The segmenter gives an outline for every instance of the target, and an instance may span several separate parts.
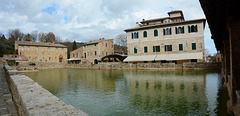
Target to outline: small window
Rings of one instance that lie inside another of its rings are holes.
[[[107,44],[106,42],[106,46],[107,48]]]
[[[37,56],[35,59],[35,62],[37,62]]]
[[[108,52],[106,52],[106,55],[108,55]]]
[[[38,47],[36,47],[36,52],[38,52]]]
[[[175,27],[175,30],[176,34],[180,34],[184,33],[184,26],[182,27]]]
[[[29,51],[29,47],[27,47],[27,51]]]
[[[21,50],[22,51],[24,51],[24,47],[22,45]]]
[[[48,46],[48,51],[49,53],[50,49]]]
[[[56,52],[58,52],[58,48],[56,48]]]
[[[183,44],[179,44],[179,51],[183,51]]]
[[[148,51],[147,46],[145,46],[144,49],[144,53],[147,53]]]
[[[168,51],[172,51],[172,45],[165,45],[165,52]]]
[[[134,32],[134,39],[138,38],[138,32]]]
[[[51,61],[51,57],[49,57],[49,63]]]
[[[158,30],[155,29],[154,31],[154,35],[155,37],[158,36]]]
[[[134,48],[134,53],[137,53],[137,48]]]
[[[167,29],[163,29],[163,35],[171,35],[171,28],[165,28]]]
[[[192,43],[192,50],[196,50],[196,43]]]
[[[153,46],[153,52],[160,52],[160,46]]]
[[[73,57],[75,57],[75,54],[73,52]]]
[[[31,57],[29,57],[29,62],[31,62]]]
[[[95,51],[95,57],[97,55],[97,51]]]
[[[147,31],[144,31],[143,33],[143,37],[147,37]]]
[[[62,47],[62,53],[64,51]]]

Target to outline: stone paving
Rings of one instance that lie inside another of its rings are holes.
[[[6,81],[6,79],[5,74],[3,68],[3,66],[0,62],[0,116],[18,116],[16,108],[12,100],[12,96],[9,90],[8,85]]]

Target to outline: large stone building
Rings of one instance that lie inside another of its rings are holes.
[[[80,63],[83,64],[97,64],[99,60],[105,56],[109,55],[114,53],[114,48],[113,39],[108,39],[100,38],[99,40],[93,41],[85,44],[79,48],[71,52],[70,53],[70,57],[69,62],[72,63],[76,64]]]
[[[15,51],[18,56],[25,56],[28,60],[30,62],[63,62],[67,63],[67,47],[61,44],[49,43],[34,42],[24,41],[15,41]]]
[[[185,20],[182,11],[172,11],[168,13],[169,17],[154,19],[147,20],[143,19],[140,23],[136,22],[136,27],[124,30],[127,34],[128,56],[124,61],[125,62],[139,63],[140,62],[144,63],[151,62],[162,62],[160,63],[171,62],[181,64],[184,62],[199,62],[204,60],[205,58],[204,34],[205,20],[206,19]]]

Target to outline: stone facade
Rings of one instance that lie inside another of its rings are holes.
[[[129,56],[150,55],[166,54],[197,53],[202,53],[202,57],[195,60],[202,61],[205,59],[205,54],[204,35],[205,19],[201,19],[191,20],[185,21],[184,17],[183,16],[182,11],[172,11],[174,12],[169,12],[169,17],[165,18],[154,19],[148,20],[143,20],[139,25],[138,21],[135,28],[127,29],[125,30],[127,34],[128,54]],[[183,60],[190,61],[191,61],[191,59],[186,58]]]
[[[70,53],[70,60],[76,58],[80,58],[80,60],[81,61],[76,63],[78,63],[85,64],[83,63],[92,64],[97,64],[99,60],[103,57],[114,53],[114,46],[113,39],[108,39],[100,38],[99,40],[91,42],[85,44],[79,48],[71,52]]]
[[[67,63],[67,47],[61,44],[49,43],[34,42],[20,41],[15,41],[15,49],[16,53],[20,56],[23,55],[27,58],[29,62],[63,62]]]

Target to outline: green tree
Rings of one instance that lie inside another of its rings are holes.
[[[75,41],[73,43],[72,51],[76,49],[77,49],[77,45]]]

